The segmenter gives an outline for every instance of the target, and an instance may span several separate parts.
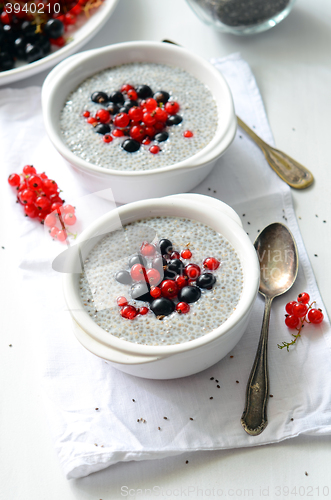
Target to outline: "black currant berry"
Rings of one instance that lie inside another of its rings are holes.
[[[144,302],[149,302],[153,301],[153,299],[150,294],[148,285],[144,282],[138,282],[140,283],[135,283],[131,288],[131,295],[132,299],[137,300],[146,301]]]
[[[159,245],[160,249],[162,255],[167,255],[171,253],[172,253],[173,249],[172,243],[170,240],[166,239],[162,239],[159,241]]]
[[[162,274],[165,269],[167,265],[167,260],[160,255],[156,257],[155,257],[152,262],[152,267],[158,270],[160,272],[161,276]]]
[[[107,109],[111,115],[115,115],[119,113],[119,108],[116,104],[111,102],[107,107]]]
[[[177,125],[181,123],[183,119],[180,115],[172,115],[168,117],[167,122],[166,122],[168,126]]]
[[[156,299],[151,303],[150,307],[156,316],[167,316],[171,314],[175,309],[175,305],[173,301],[169,299],[164,297],[161,297]]]
[[[96,103],[103,104],[108,102],[108,97],[106,93],[101,91],[97,91],[91,94],[91,100]]]
[[[124,97],[122,93],[118,91],[114,91],[109,97],[109,100],[114,103],[117,104],[123,104],[124,102]]]
[[[36,30],[36,26],[34,25],[29,21],[23,21],[21,25],[21,31],[23,35],[27,36],[34,35]]]
[[[128,139],[124,141],[123,140],[122,147],[123,149],[128,152],[131,153],[138,151],[140,147],[140,143],[137,141],[133,139]]]
[[[50,38],[55,39],[62,36],[64,32],[64,26],[63,22],[58,19],[49,19],[45,25],[44,27],[44,31],[46,35]]]
[[[169,100],[170,96],[170,95],[168,92],[164,91],[161,90],[156,92],[153,97],[158,103],[162,103],[164,104]]]
[[[173,272],[174,272],[177,274],[182,275],[184,270],[185,265],[184,264],[180,259],[174,259],[170,261],[167,267],[167,270]]]
[[[153,94],[152,90],[149,86],[145,85],[139,85],[136,90],[138,97],[145,99],[152,96]]]
[[[40,35],[36,43],[41,49],[43,53],[43,56],[45,56],[50,53],[51,48],[51,44],[49,40],[46,36],[42,35]]]
[[[25,58],[29,64],[30,63],[36,61],[42,58],[44,54],[40,46],[36,44],[27,43],[25,51]]]
[[[138,254],[131,256],[128,263],[130,268],[134,265],[136,264],[140,264],[144,266],[144,268],[147,264],[147,262],[145,258],[145,257],[139,254]]]
[[[139,103],[137,101],[133,100],[126,100],[124,103],[124,107],[128,108],[129,109],[135,106],[138,107]]]
[[[110,126],[107,124],[99,123],[101,124],[96,125],[95,129],[94,129],[96,133],[98,133],[104,135],[110,133]]]
[[[124,270],[119,270],[115,275],[115,280],[120,283],[122,284],[129,285],[132,283],[132,279],[130,274],[128,271]]]
[[[216,278],[213,274],[209,273],[202,273],[196,280],[196,284],[199,288],[206,289],[211,289],[215,283],[216,282]]]
[[[20,58],[25,58],[25,50],[27,43],[26,38],[22,36],[19,37],[14,40],[14,47],[15,55]]]
[[[178,298],[180,302],[193,303],[200,299],[201,295],[201,289],[196,286],[185,286],[180,290],[178,294]]]
[[[9,53],[5,52],[0,52],[0,71],[6,71],[12,69],[14,66],[14,58]]]
[[[155,135],[154,139],[159,142],[163,142],[167,140],[169,136],[170,135],[166,132],[160,132]]]

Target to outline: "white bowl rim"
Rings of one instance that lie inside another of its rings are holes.
[[[42,88],[42,104],[45,127],[51,141],[65,159],[75,166],[90,173],[102,174],[103,176],[134,177],[156,175],[175,170],[198,168],[214,160],[224,152],[231,143],[234,138],[237,124],[234,109],[232,94],[224,77],[209,61],[183,47],[167,43],[155,41],[131,41],[114,44],[104,47],[81,52],[68,58],[52,70],[46,78]],[[102,167],[89,163],[73,153],[64,143],[54,126],[54,118],[48,110],[50,103],[50,95],[55,99],[56,89],[65,78],[68,71],[74,71],[77,66],[92,59],[97,55],[107,55],[117,51],[139,48],[145,49],[154,47],[166,51],[185,54],[197,63],[217,81],[224,95],[231,105],[231,111],[228,115],[226,133],[221,136],[217,129],[213,138],[206,146],[190,157],[174,164],[149,170],[125,171]],[[221,152],[219,151],[222,144]]]
[[[70,312],[73,318],[82,329],[98,342],[124,354],[139,356],[156,356],[165,357],[194,349],[211,342],[225,335],[238,324],[251,308],[258,291],[260,275],[260,269],[255,249],[243,228],[226,214],[199,201],[193,201],[192,206],[196,213],[207,210],[212,211],[219,221],[231,228],[232,232],[241,240],[245,258],[249,259],[251,263],[249,268],[250,280],[244,273],[245,288],[246,286],[245,297],[241,296],[235,310],[227,320],[217,328],[196,339],[183,343],[164,346],[152,346],[134,343],[121,339],[102,329],[89,315],[83,308],[78,289],[75,285],[77,278],[73,273],[64,274],[63,281],[64,295]],[[77,240],[77,245],[102,232],[102,228],[119,215],[123,225],[127,218],[134,216],[133,221],[143,217],[133,215],[141,208],[146,208],[146,218],[157,214],[148,215],[149,210],[160,209],[166,209],[170,206],[180,208],[187,208],[188,199],[181,199],[179,194],[177,199],[173,195],[169,201],[165,198],[144,200],[130,203],[109,212],[97,220],[81,233]],[[237,247],[235,249],[240,259],[243,255]],[[195,216],[193,220],[200,220]],[[82,325],[82,318],[85,324]]]

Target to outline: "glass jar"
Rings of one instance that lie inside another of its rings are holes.
[[[264,31],[276,25],[288,15],[292,8],[295,0],[186,0],[194,12],[206,23],[215,27],[221,31],[241,35],[252,34]]]

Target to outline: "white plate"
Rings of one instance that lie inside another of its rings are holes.
[[[104,0],[103,4],[92,12],[91,16],[87,19],[81,16],[72,32],[68,32],[68,36],[72,38],[72,41],[63,47],[55,50],[47,56],[35,62],[29,64],[23,63],[11,70],[0,72],[0,85],[4,85],[16,81],[27,78],[54,66],[67,57],[76,52],[98,32],[106,22],[112,13],[118,1],[119,0]]]

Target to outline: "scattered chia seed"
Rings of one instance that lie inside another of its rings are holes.
[[[189,462],[187,459],[185,463],[188,464]],[[308,474],[307,473],[307,475],[308,475]]]
[[[214,380],[214,377],[211,377],[210,380]]]
[[[220,388],[220,385],[217,385],[217,388]]]
[[[313,255],[316,257],[318,257],[318,255],[316,254]]]
[[[95,408],[96,411],[100,410],[98,409],[100,408]]]
[[[323,219],[323,223],[326,223],[328,221],[324,220]]]
[[[271,398],[274,396],[271,394],[268,396]]]
[[[132,402],[135,402],[135,399],[132,399]]]
[[[9,344],[9,347],[12,347],[12,344]]]
[[[242,137],[243,136],[239,135],[239,138],[242,139]]]
[[[216,378],[215,383],[219,383],[219,382]]]
[[[236,380],[236,383],[239,384],[239,382],[240,381]]]
[[[305,475],[308,476],[308,472],[305,472]]]
[[[247,222],[248,225],[250,225],[250,222]]]
[[[169,418],[165,416],[163,418],[166,420]]]
[[[291,418],[290,421],[293,421],[295,419]]]
[[[245,217],[246,214],[241,215],[244,217]]]
[[[5,249],[4,245],[3,247],[2,245],[2,249]]]
[[[208,398],[211,400],[214,398],[212,397]]]
[[[210,189],[212,188],[208,188],[208,191],[212,190]]]
[[[190,419],[192,422],[194,420],[191,416]]]
[[[231,355],[230,358],[233,358],[235,356]]]
[[[161,427],[158,427],[159,432],[161,429]]]

